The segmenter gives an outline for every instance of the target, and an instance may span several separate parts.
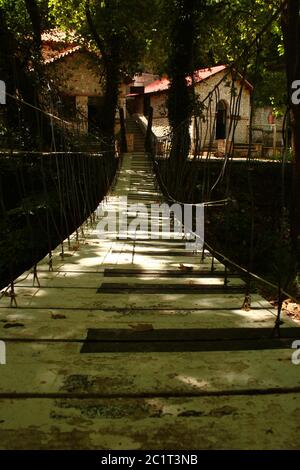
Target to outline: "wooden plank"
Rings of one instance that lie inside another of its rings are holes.
[[[22,399],[0,400],[0,448],[15,450],[120,450],[183,450],[236,450],[286,449],[298,450],[300,445],[299,428],[299,394],[288,395],[216,397],[198,398],[166,398],[154,397],[150,398],[116,399]]]
[[[109,396],[130,396],[134,397],[145,396],[206,396],[210,394],[227,395],[238,393],[251,393],[268,391],[274,393],[278,390],[294,390],[300,387],[298,368],[291,362],[291,349],[265,349],[218,351],[147,352],[146,345],[142,352],[106,352],[95,354],[80,354],[83,342],[66,342],[62,341],[7,342],[7,365],[1,369],[0,395],[41,395],[58,394],[84,396],[88,394],[100,397]]]

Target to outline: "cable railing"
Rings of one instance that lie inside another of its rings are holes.
[[[272,290],[277,296],[277,313],[274,328],[274,334],[280,335],[280,331],[282,308],[284,298],[289,298],[295,302],[298,302],[297,297],[287,290],[288,281],[283,284],[282,276],[278,276],[278,283],[272,282],[265,277],[254,272],[250,267],[246,268],[232,259],[221,250],[206,241],[203,240],[203,246],[202,255],[199,261],[203,261],[205,257],[205,249],[209,251],[212,255],[212,271],[213,269],[214,258],[225,265],[224,276],[224,285],[227,285],[228,268],[238,273],[246,279],[245,288],[245,299],[242,307],[246,309],[251,309],[251,304],[250,283],[253,282]],[[177,200],[170,194],[165,176],[161,171],[161,164],[170,165],[169,157],[170,149],[172,144],[171,135],[168,135],[166,139],[159,139],[153,132],[151,126],[152,121],[150,118],[146,134],[147,137],[145,146],[147,154],[151,157],[159,188],[168,202],[172,204],[176,203],[183,205],[186,203]],[[220,201],[207,201],[203,203],[215,207],[229,204],[233,201],[227,197]],[[282,162],[285,162],[285,157],[287,149],[282,149]],[[248,152],[252,153],[251,138],[248,145]],[[191,236],[197,237],[198,235],[191,230]],[[160,148],[164,148],[164,152],[157,152]],[[209,202],[219,202],[215,206]],[[200,203],[191,203],[195,206]],[[208,157],[207,164],[211,160]]]

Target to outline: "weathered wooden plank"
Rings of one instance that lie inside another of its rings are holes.
[[[205,396],[211,393],[222,395],[233,393],[249,393],[280,390],[284,393],[289,390],[293,391],[300,387],[299,369],[291,361],[292,349],[236,351],[171,352],[167,353],[153,352],[128,352],[93,354],[80,354],[82,342],[67,342],[62,340],[58,341],[7,342],[7,365],[1,368],[0,394],[28,394],[40,395],[44,394],[91,395],[107,397],[127,395],[136,397],[145,395],[158,396],[188,395]]]

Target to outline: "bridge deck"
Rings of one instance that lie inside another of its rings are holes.
[[[144,227],[136,231],[136,240],[116,240],[113,229],[104,241],[99,239],[97,228],[86,223],[78,243],[73,236],[70,247],[62,258],[60,247],[54,251],[53,272],[49,272],[47,257],[38,264],[39,287],[33,285],[32,272],[25,273],[16,282],[17,308],[9,308],[10,298],[5,296],[0,301],[0,339],[6,342],[7,364],[0,367],[0,449],[247,449],[300,448],[300,367],[291,363],[291,345],[294,339],[300,339],[297,326],[285,317],[280,340],[271,337],[275,316],[272,306],[258,294],[252,294],[252,311],[243,311],[244,283],[237,275],[230,274],[228,286],[224,286],[224,266],[216,260],[212,273],[210,253],[201,263],[201,253],[185,250],[185,240],[150,240]],[[142,154],[127,154],[124,159],[117,183],[105,207],[111,214],[117,208],[122,197],[127,196],[130,203],[141,202],[148,205],[162,199],[155,186],[150,164]],[[132,221],[133,213],[128,212],[128,222]],[[152,218],[144,215],[146,221]]]

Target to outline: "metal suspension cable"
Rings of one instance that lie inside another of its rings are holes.
[[[68,126],[72,129],[73,123],[71,122],[61,118],[53,113],[51,113],[36,106],[28,102],[17,96],[11,95],[10,93],[6,92],[6,96],[7,96],[12,99],[13,99],[22,105],[24,105],[50,118],[50,120],[54,120],[60,123],[64,126]],[[89,131],[89,135],[99,140],[99,136],[90,132]],[[100,139],[100,143],[105,143],[107,144],[104,139]],[[102,151],[101,149],[101,153],[107,153],[111,151],[111,150]],[[82,113],[79,112],[79,116],[80,115],[84,117]]]

